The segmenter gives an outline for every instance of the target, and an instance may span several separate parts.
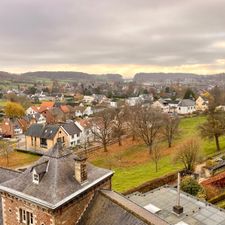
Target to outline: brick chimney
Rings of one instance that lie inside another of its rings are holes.
[[[74,158],[75,164],[75,179],[81,184],[87,181],[87,158],[83,156],[79,156],[81,157],[76,156],[76,158]]]

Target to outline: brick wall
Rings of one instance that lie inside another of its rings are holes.
[[[2,195],[2,201],[3,217],[3,221],[4,225],[21,225],[20,220],[19,210],[20,208],[28,211],[33,213],[34,217],[34,225],[54,225],[53,222],[53,218],[51,214],[48,211],[41,208],[35,205],[19,199],[13,197],[8,195]]]

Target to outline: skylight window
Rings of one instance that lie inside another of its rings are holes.
[[[144,208],[150,212],[155,214],[156,213],[160,211],[161,209],[152,204],[149,204],[144,207]]]

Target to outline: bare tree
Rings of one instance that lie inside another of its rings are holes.
[[[132,140],[134,141],[136,137],[137,133],[136,132],[136,121],[138,110],[141,106],[137,106],[137,105],[135,106],[126,106],[125,110],[125,114],[126,128],[128,128],[128,133],[132,136]]]
[[[100,142],[103,146],[105,152],[107,152],[107,144],[112,140],[113,126],[112,127],[113,114],[111,110],[107,109],[106,110],[99,112],[93,120],[92,119],[91,126],[91,131],[95,137],[97,142]]]
[[[125,117],[124,110],[121,108],[115,108],[112,113],[114,118],[112,122],[113,126],[113,132],[118,141],[119,146],[121,146],[122,145],[121,138],[124,132],[124,115]]]
[[[143,140],[148,147],[149,148],[149,152],[151,155],[154,142],[156,139],[162,127],[162,113],[158,110],[151,107],[141,107],[137,113],[137,116],[135,121],[136,125],[136,132],[139,137]]]
[[[220,145],[219,138],[223,135],[225,134],[225,112],[221,110],[213,110],[215,111],[210,111],[209,115],[207,117],[207,121],[203,123],[203,124],[199,126],[200,132],[202,137],[205,138],[212,140],[214,139],[216,144],[217,151],[220,151]]]
[[[163,123],[162,134],[166,139],[168,143],[168,145],[169,149],[172,145],[172,142],[174,138],[178,133],[178,132],[179,123],[180,121],[178,117],[173,117],[166,114],[165,114],[163,118]]]
[[[152,149],[152,153],[151,158],[152,156],[152,160],[155,164],[155,171],[158,172],[158,164],[161,158],[161,151],[159,147],[157,146],[159,145],[154,145]]]
[[[184,166],[187,171],[193,171],[194,167],[194,166],[198,160],[199,160],[201,155],[200,151],[200,147],[199,140],[197,139],[191,138],[193,139],[189,139],[185,142],[178,148],[174,158],[176,162],[177,161],[182,162]]]

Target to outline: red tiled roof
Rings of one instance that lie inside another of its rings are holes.
[[[44,111],[53,107],[55,103],[53,102],[42,102],[42,104],[40,106],[39,111],[40,113]]]
[[[55,121],[55,119],[51,112],[50,113],[47,109],[42,115],[46,118],[46,122],[49,124],[56,122]]]
[[[211,185],[216,184],[222,182],[224,183],[225,179],[225,171],[223,172],[222,172],[214,176],[213,176],[206,180],[200,183],[203,185]]]
[[[69,113],[70,111],[70,110],[67,105],[61,105],[60,108],[64,113]]]
[[[55,103],[53,102],[42,102],[41,106],[39,107],[49,107],[49,108],[53,107]]]
[[[37,107],[35,106],[31,106],[32,110],[35,110],[33,111],[38,112],[39,111]]]

